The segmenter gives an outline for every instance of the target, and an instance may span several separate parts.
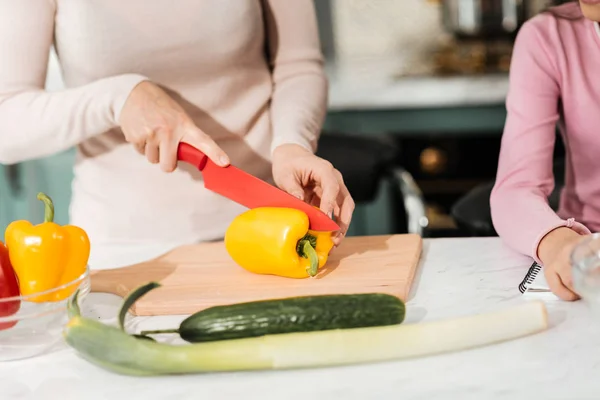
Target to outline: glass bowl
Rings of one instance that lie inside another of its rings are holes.
[[[587,237],[577,244],[570,254],[574,289],[591,308],[595,312],[600,312],[600,234],[596,233]]]
[[[77,289],[80,289],[79,298],[80,302],[90,291],[90,281],[89,268],[84,273],[76,279],[59,287],[43,292],[22,296],[0,299],[0,361],[7,361],[28,358],[46,353],[62,341],[62,331],[68,320],[66,305],[69,299],[73,296]],[[65,291],[68,295],[64,300],[55,301],[50,299],[61,291]],[[9,310],[17,305],[19,306],[18,312],[9,316],[1,316],[4,310]]]

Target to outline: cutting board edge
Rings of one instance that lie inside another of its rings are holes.
[[[421,268],[421,260],[423,249],[423,237],[417,234],[412,234],[419,237],[418,244],[418,248],[414,256],[413,262],[414,268],[412,268],[410,276],[408,278],[407,284],[405,288],[405,292],[401,298],[404,302],[407,302],[411,291],[413,288],[415,277],[418,269]]]

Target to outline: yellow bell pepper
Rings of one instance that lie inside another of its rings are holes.
[[[86,271],[90,250],[90,243],[86,232],[79,227],[70,225],[60,226],[54,222],[54,206],[52,200],[45,194],[39,192],[37,199],[45,203],[45,217],[43,223],[35,226],[30,222],[22,220],[11,222],[4,233],[11,263],[18,278],[21,295],[26,296],[51,290],[62,286],[74,281]],[[29,300],[34,302],[59,301],[68,297],[76,290],[78,285],[74,284],[53,292],[33,297]]]
[[[301,278],[314,277],[327,261],[329,253],[333,247],[332,232],[319,232],[309,230],[309,220],[306,214],[299,210],[288,208],[265,207],[248,210],[236,217],[227,229],[224,240],[227,252],[238,265],[247,270],[254,273],[275,275],[292,278]]]

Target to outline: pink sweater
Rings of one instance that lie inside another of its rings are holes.
[[[503,137],[496,183],[491,196],[491,208],[494,225],[498,233],[508,245],[540,262],[537,253],[538,243],[550,230],[567,225],[582,235],[600,229],[600,30],[595,22],[582,18],[573,21],[557,18],[549,14],[540,14],[527,22],[520,32],[515,45],[510,73],[510,87],[506,105],[508,114]],[[554,186],[552,167],[555,138],[555,125],[559,121],[566,146],[566,183],[562,192],[559,210],[555,212],[549,207],[547,199]],[[560,6],[560,12],[576,13],[577,3]]]
[[[229,155],[233,164],[264,179],[271,179],[270,155],[273,148],[282,143],[296,143],[314,151],[326,110],[327,87],[312,0],[17,0],[0,1],[0,163],[12,163],[50,155],[77,145],[77,157],[70,214],[72,222],[86,229],[92,241],[91,265],[101,267],[109,249],[135,247],[165,249],[182,244],[221,238],[233,217],[245,209],[203,188],[200,175],[182,168],[171,174],[163,173],[157,165],[151,164],[125,141],[118,127],[119,114],[132,88],[143,80],[149,79],[165,88],[184,108],[199,127],[212,136]],[[55,44],[67,90],[47,94],[44,89],[49,50]],[[270,52],[265,56],[265,40]],[[120,255],[114,251],[110,261]]]

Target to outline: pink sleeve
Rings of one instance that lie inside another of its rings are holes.
[[[135,74],[129,74],[102,79],[84,86],[52,93],[44,91],[49,53],[53,41],[55,4],[50,0],[0,1],[0,54],[2,58],[0,65],[0,163],[10,164],[53,154],[71,147],[90,137],[104,132],[118,125],[118,120],[121,109],[132,89],[146,77]]]
[[[552,167],[554,146],[556,137],[555,127],[559,117],[558,108],[558,100],[560,95],[559,74],[552,46],[548,41],[551,35],[541,32],[542,25],[550,23],[548,17],[543,16],[532,19],[525,24],[519,33],[515,43],[510,71],[510,85],[506,103],[507,111],[507,119],[503,135],[496,182],[490,198],[492,219],[496,230],[501,238],[511,247],[517,251],[530,256],[541,263],[537,255],[538,244],[545,235],[558,227],[567,226],[580,233],[590,233],[586,227],[572,219],[562,220],[550,207],[547,200],[554,187],[554,181]]]
[[[270,58],[273,70],[272,74],[274,86],[271,105],[273,140],[271,150],[282,144],[295,143],[315,152],[327,106],[328,83],[323,66],[323,57],[321,52],[313,0],[263,0],[265,5],[265,14],[267,29],[267,36]]]

